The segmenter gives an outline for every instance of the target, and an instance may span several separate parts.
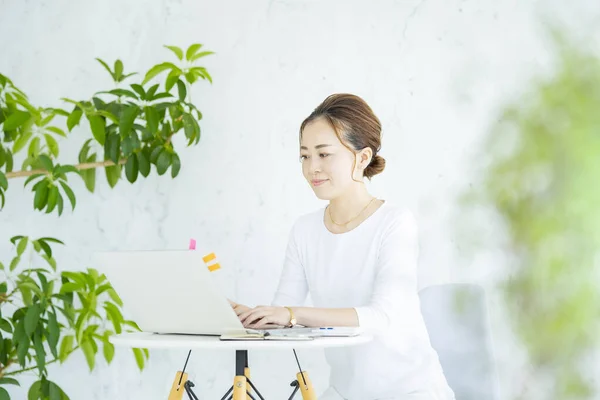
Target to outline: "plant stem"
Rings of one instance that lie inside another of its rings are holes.
[[[3,376],[7,376],[16,375],[25,372],[33,370],[38,368],[37,364],[34,366],[30,367],[19,370],[9,372],[4,374]],[[46,362],[46,366],[53,363],[60,360],[57,358],[54,359],[48,362]],[[78,349],[79,349],[79,346],[75,346],[67,355],[67,357],[72,353]]]
[[[113,166],[116,164],[111,160],[107,160],[105,161],[89,163],[82,163],[73,166],[79,170],[83,170],[96,168],[101,167]],[[5,174],[6,178],[8,179],[20,177],[25,177],[30,176],[36,174],[49,174],[47,170],[37,169],[39,170],[21,171],[9,172]],[[125,159],[121,159],[118,164],[123,165],[128,161]]]

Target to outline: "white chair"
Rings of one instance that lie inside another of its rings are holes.
[[[440,361],[449,385],[454,390],[457,400],[498,400],[491,345],[489,323],[484,290],[481,286],[470,284],[444,284],[429,287],[422,289],[419,294],[423,316],[427,327],[433,348],[438,352]]]

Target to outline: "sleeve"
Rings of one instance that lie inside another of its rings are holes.
[[[383,236],[376,266],[376,274],[372,294],[368,304],[355,308],[358,318],[360,327],[367,331],[375,332],[386,330],[399,321],[410,323],[410,314],[419,310],[417,288],[418,232],[416,220],[409,211],[403,211],[394,216],[392,221]]]
[[[300,253],[300,249],[298,245],[297,230],[297,223],[292,229],[289,236],[283,267],[276,293],[272,302],[272,306],[303,306],[306,300],[308,290],[308,286],[304,268],[301,261]]]

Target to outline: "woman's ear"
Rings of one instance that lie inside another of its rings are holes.
[[[366,169],[368,165],[369,165],[371,161],[373,156],[373,152],[371,148],[367,147],[360,151],[359,158],[359,162],[362,170]]]

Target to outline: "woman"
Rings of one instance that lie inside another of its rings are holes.
[[[325,355],[331,368],[330,387],[319,400],[330,399],[371,400],[379,399],[442,400],[453,399],[454,395],[446,382],[436,352],[432,349],[421,314],[417,292],[417,225],[411,213],[370,195],[363,181],[384,171],[385,161],[380,155],[381,124],[368,105],[359,97],[348,94],[336,94],[328,97],[302,124],[300,130],[300,156],[303,174],[318,198],[329,201],[327,207],[301,217],[291,229],[283,271],[272,306],[260,306],[252,309],[232,302],[240,321],[248,328],[300,325],[311,327],[328,326],[345,326],[360,327],[374,335],[374,341],[358,347],[326,350]],[[309,290],[315,307],[302,307]]]

